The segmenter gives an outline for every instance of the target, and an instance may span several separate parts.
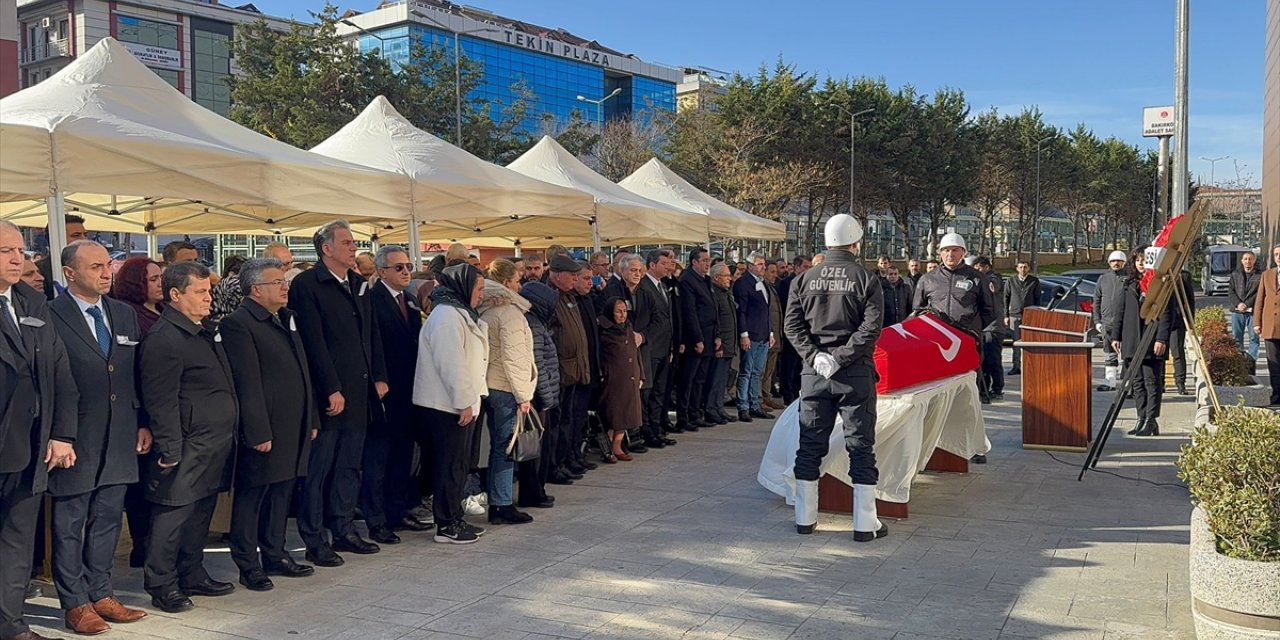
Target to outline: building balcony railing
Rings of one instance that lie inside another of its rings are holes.
[[[68,39],[64,39],[54,40],[28,47],[21,51],[20,64],[25,65],[39,63],[51,59],[69,57],[69,48]]]

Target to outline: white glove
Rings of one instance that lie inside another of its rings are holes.
[[[1103,334],[1103,324],[1099,323],[1095,325],[1095,326],[1099,334]]]
[[[825,353],[819,353],[814,357],[813,367],[816,372],[826,378],[830,379],[838,370],[839,366],[835,358],[829,354]]]

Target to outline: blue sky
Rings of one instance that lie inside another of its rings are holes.
[[[891,85],[912,84],[924,92],[947,86],[964,90],[975,111],[997,105],[1003,112],[1019,112],[1024,105],[1038,105],[1049,122],[1067,129],[1082,121],[1101,136],[1115,135],[1146,148],[1156,144],[1140,137],[1142,107],[1173,104],[1174,0],[806,0],[790,2],[755,0],[645,0],[641,2],[585,2],[581,0],[467,0],[471,4],[505,16],[570,31],[651,62],[751,73],[762,63],[771,64],[779,57],[816,76],[883,76]],[[1238,162],[1241,176],[1260,181],[1265,7],[1264,0],[1192,0],[1190,88],[1190,170],[1208,182],[1211,165],[1199,157],[1231,156],[1216,163],[1216,180],[1234,179]],[[320,5],[308,0],[260,0],[256,5],[269,14],[301,16]],[[363,12],[377,6],[376,0],[362,0],[340,5]]]

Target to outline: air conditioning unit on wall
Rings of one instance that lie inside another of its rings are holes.
[[[41,19],[40,26],[46,30],[51,29],[53,25],[53,21],[52,17],[46,16]]]

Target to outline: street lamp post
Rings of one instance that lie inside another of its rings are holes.
[[[1213,158],[1202,156],[1200,156],[1200,159],[1211,163],[1211,177],[1210,184],[1216,187],[1216,162],[1229,158],[1231,156],[1225,155],[1214,157]]]
[[[453,33],[454,39],[455,92],[455,137],[454,144],[460,148],[464,148],[462,137],[462,113],[461,106],[462,102],[460,68],[460,35],[488,32],[499,32],[497,28],[487,27],[465,30],[456,30],[430,16],[412,9],[409,14],[428,21],[433,24]]]
[[[603,104],[607,101],[619,95],[622,91],[622,87],[617,87],[609,94],[599,99],[593,100],[577,94],[576,99],[580,101],[595,105],[597,112],[597,118],[602,134],[604,129]]]
[[[854,189],[855,183],[854,171],[855,167],[855,131],[856,119],[860,116],[873,113],[875,110],[871,108],[864,109],[855,113],[848,110],[835,103],[828,103],[833,107],[837,109],[849,117],[850,127],[849,174],[849,212],[852,216],[854,209],[855,191]]]
[[[1037,263],[1039,239],[1039,219],[1041,212],[1041,153],[1043,144],[1055,137],[1053,135],[1049,135],[1037,141],[1036,146],[1036,193],[1035,210],[1032,217],[1032,227],[1031,268],[1033,271],[1037,269]]]

